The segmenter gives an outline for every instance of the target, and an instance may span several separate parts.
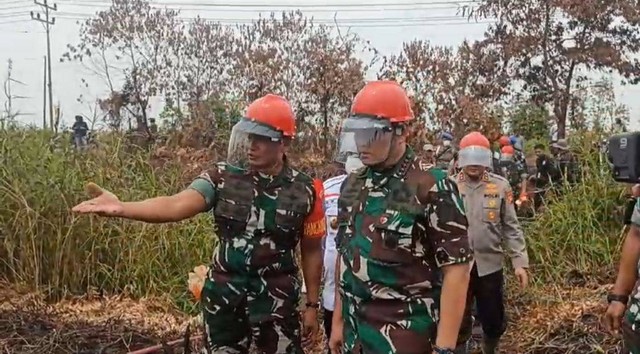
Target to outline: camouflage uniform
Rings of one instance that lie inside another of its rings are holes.
[[[449,179],[444,171],[433,168],[416,157],[408,147],[405,156],[393,169],[380,173],[368,168],[363,168],[349,175],[342,188],[339,200],[339,225],[337,242],[341,266],[340,290],[343,308],[344,328],[344,340],[343,353],[411,353],[430,353],[438,319],[439,283],[439,267],[469,262],[472,258],[466,231],[467,220],[454,180]]]
[[[289,167],[286,163],[280,175],[274,177],[252,172],[219,162],[216,167],[201,175],[189,186],[204,195],[209,209],[215,218],[219,242],[215,250],[209,273],[202,292],[202,303],[208,350],[212,353],[248,353],[252,339],[262,353],[302,353],[300,323],[297,308],[299,302],[300,282],[295,256],[295,248],[301,237],[321,237],[326,233],[322,208],[322,186],[318,186],[311,178]]]
[[[506,179],[513,190],[515,199],[518,199],[521,189],[520,187],[522,182],[526,180],[527,176],[527,172],[525,166],[518,162],[514,161],[500,161],[499,165],[500,175]]]
[[[640,354],[640,284],[638,284],[634,294],[630,299],[630,304],[622,324],[624,348],[631,354]],[[640,198],[636,200],[636,204],[631,220],[633,227],[640,227]],[[638,263],[638,272],[640,275],[640,263]]]
[[[449,169],[454,158],[456,151],[453,146],[449,146],[439,145],[437,148],[435,153],[436,167],[445,171]]]
[[[580,174],[579,165],[574,154],[569,151],[563,151],[558,154],[556,158],[557,168],[559,172],[559,177],[563,180],[559,182],[562,182],[566,179],[567,183],[571,184],[575,183],[579,181]]]

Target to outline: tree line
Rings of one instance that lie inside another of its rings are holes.
[[[597,74],[619,73],[624,83],[635,84],[640,81],[640,62],[633,57],[640,51],[640,9],[634,0],[483,0],[459,13],[471,21],[481,18],[493,18],[482,40],[462,43],[459,47],[436,46],[423,39],[404,43],[400,53],[380,54],[364,37],[324,24],[318,24],[300,11],[273,13],[247,25],[229,26],[199,18],[186,23],[177,10],[155,8],[145,0],[114,0],[110,8],[99,12],[81,24],[79,42],[70,45],[61,60],[81,62],[104,80],[111,94],[98,102],[112,128],[121,128],[127,119],[146,127],[150,97],[163,96],[166,101],[165,115],[177,126],[198,124],[215,131],[228,126],[246,103],[268,92],[278,93],[292,100],[302,132],[324,135],[326,141],[347,112],[353,96],[363,84],[367,73],[375,72],[380,79],[394,79],[402,83],[411,95],[415,111],[424,130],[448,129],[458,135],[470,129],[478,129],[493,137],[506,129],[542,134],[548,126],[556,126],[559,139],[565,137],[570,129],[609,129],[629,122],[628,110],[608,100],[613,94],[612,82],[598,78]],[[594,95],[601,98],[594,111]]]

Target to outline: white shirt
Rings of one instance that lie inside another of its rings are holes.
[[[326,226],[327,233],[324,239],[324,284],[322,296],[322,303],[324,308],[328,310],[333,311],[335,307],[335,269],[337,254],[335,239],[337,232],[337,227],[333,228],[332,223],[335,227],[338,210],[338,201],[341,186],[347,176],[346,174],[327,179],[323,184],[324,188],[324,205],[327,227]]]

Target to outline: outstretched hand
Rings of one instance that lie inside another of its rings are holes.
[[[92,199],[83,202],[73,207],[72,211],[77,213],[86,214],[94,213],[103,216],[108,216],[112,217],[117,216],[121,216],[123,212],[123,206],[117,196],[110,192],[103,189],[94,183],[91,182],[86,185],[85,189]]]

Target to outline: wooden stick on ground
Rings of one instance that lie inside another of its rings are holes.
[[[163,344],[158,344],[160,345],[156,345],[149,347],[130,352],[126,353],[129,354],[148,354],[153,353],[159,351],[163,349]],[[179,339],[169,342],[166,343],[167,346],[173,346],[181,344],[185,342],[184,338],[180,339]],[[202,337],[203,336],[199,335],[190,339],[190,341],[198,340],[202,338]]]

